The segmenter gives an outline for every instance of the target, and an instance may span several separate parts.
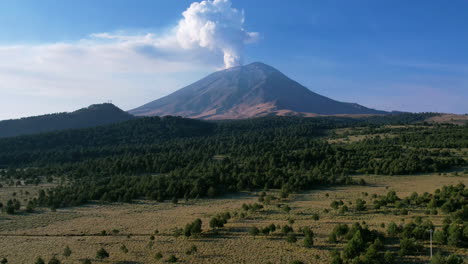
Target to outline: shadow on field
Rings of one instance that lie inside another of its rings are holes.
[[[117,264],[143,264],[143,262],[131,261],[120,261],[116,262],[113,263]]]

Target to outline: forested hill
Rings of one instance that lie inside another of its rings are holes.
[[[0,166],[8,166],[40,161],[45,163],[69,161],[75,161],[79,157],[86,158],[85,153],[109,148],[114,150],[124,148],[128,149],[133,148],[135,152],[141,151],[140,146],[160,144],[172,139],[183,138],[204,137],[226,135],[236,137],[243,135],[252,135],[252,139],[258,135],[267,136],[282,135],[290,137],[323,135],[323,131],[328,129],[357,126],[378,126],[384,124],[408,124],[422,121],[434,114],[401,114],[399,115],[373,116],[365,118],[333,117],[318,117],[314,118],[292,117],[265,117],[252,119],[219,121],[215,122],[169,116],[163,117],[149,117],[139,118],[124,122],[89,128],[75,129],[9,138],[0,139]],[[111,152],[106,152],[101,154],[110,156]],[[55,156],[55,158],[49,157],[46,153]]]
[[[136,118],[110,103],[106,103],[104,104],[97,104],[69,113],[60,113],[37,116],[11,120],[0,121],[0,138],[5,137],[12,137],[22,135],[34,134],[60,130],[83,128],[99,126],[130,120]]]

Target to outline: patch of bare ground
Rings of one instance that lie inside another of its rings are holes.
[[[453,124],[462,125],[468,124],[468,116],[467,114],[463,115],[449,114],[442,114],[432,117],[431,117],[426,120],[427,122],[442,123],[449,123]]]

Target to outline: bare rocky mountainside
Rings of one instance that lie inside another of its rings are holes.
[[[132,115],[143,116],[157,116],[174,115],[192,118],[209,119],[238,119],[272,115],[289,115],[304,116],[327,115],[363,115],[386,114],[387,112],[372,109],[353,103],[339,102],[313,92],[274,68],[265,64],[257,62],[244,66],[240,66],[216,72],[192,84],[169,95],[129,111]]]

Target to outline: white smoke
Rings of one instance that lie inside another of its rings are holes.
[[[190,7],[182,14],[184,18],[180,20],[176,30],[177,40],[184,49],[193,49],[198,47],[207,48],[213,51],[219,51],[223,53],[225,67],[227,68],[242,65],[243,61],[244,45],[257,39],[259,33],[253,32],[248,32],[243,28],[245,19],[244,12],[233,8],[230,0],[207,0],[205,1],[192,3]]]
[[[71,110],[99,101],[112,99],[121,106],[128,109],[145,103],[150,99],[166,95],[195,79],[220,67],[224,61],[225,67],[241,65],[243,57],[244,44],[255,40],[257,34],[244,31],[244,12],[232,8],[230,0],[207,0],[193,4],[186,10],[178,23],[162,33],[148,32],[133,34],[127,31],[99,32],[76,41],[33,44],[0,45],[0,119],[37,114],[36,109],[42,109],[42,113],[55,112],[58,108]],[[129,97],[129,90],[136,91]],[[23,102],[22,106],[18,108],[18,102]],[[9,114],[5,109],[13,109]],[[20,108],[26,112],[18,112]],[[32,104],[38,107],[33,109]]]

